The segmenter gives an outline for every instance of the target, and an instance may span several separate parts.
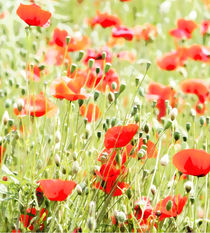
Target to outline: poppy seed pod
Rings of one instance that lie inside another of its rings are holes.
[[[85,52],[82,50],[80,50],[79,53],[77,60],[78,61],[80,61],[83,57]]]
[[[170,117],[173,122],[176,118],[178,114],[178,112],[177,108],[173,108],[170,113]]]
[[[78,195],[81,195],[82,193],[82,189],[80,185],[78,184],[77,183],[76,190]]]
[[[93,65],[95,60],[92,58],[91,57],[88,61],[89,70],[90,69],[94,66]]]
[[[106,63],[105,66],[104,70],[105,74],[109,71],[111,67],[111,63]]]
[[[103,51],[102,54],[102,59],[105,60],[107,55],[105,51]]]
[[[9,120],[9,116],[8,111],[5,111],[3,115],[2,120],[3,124],[6,125],[7,124]]]
[[[59,143],[61,139],[61,135],[60,131],[56,131],[55,136],[55,143]]]
[[[73,74],[77,67],[77,65],[76,64],[72,64],[70,69],[70,73]]]
[[[151,186],[151,190],[150,188],[152,194],[155,195],[157,190],[155,185],[153,183]]]
[[[117,86],[117,83],[116,82],[112,82],[112,84],[111,85],[113,90],[116,90]]]
[[[109,102],[111,103],[115,100],[115,96],[113,92],[109,92],[107,97],[108,97]]]
[[[94,100],[95,102],[98,98],[100,94],[99,91],[95,91],[94,94]]]
[[[66,36],[66,43],[68,46],[69,42],[70,44],[71,38],[70,36]]]
[[[203,126],[205,122],[205,120],[204,116],[201,116],[199,120],[200,121],[200,125]]]
[[[59,168],[60,164],[60,156],[57,154],[55,154],[55,162],[56,166],[58,166]]]
[[[120,211],[117,213],[117,219],[120,223],[124,223],[126,219],[126,216],[124,212]]]
[[[191,127],[191,123],[189,122],[187,122],[186,125],[186,129],[189,133],[189,131]]]
[[[126,84],[122,82],[120,86],[119,91],[120,94],[125,90],[126,86]]]
[[[74,175],[78,173],[80,169],[80,167],[78,161],[74,161],[72,165],[72,172]]]

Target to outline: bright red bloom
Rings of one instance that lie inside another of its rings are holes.
[[[47,11],[43,10],[37,5],[36,4],[28,5],[20,4],[16,12],[19,17],[26,23],[31,26],[36,26],[43,27],[49,24],[49,20],[51,16],[51,13]]]
[[[181,213],[187,201],[187,196],[181,197],[181,195],[179,194],[173,197],[169,196],[162,200],[158,203],[155,210],[158,211],[160,211],[161,215],[160,214],[159,221],[165,220],[164,219],[166,218],[175,217]],[[167,203],[170,201],[172,201],[172,205],[170,210],[168,210],[166,209]]]
[[[198,98],[201,103],[204,103],[208,96],[210,92],[210,86],[207,85],[204,80],[196,79],[186,79],[180,83],[181,89],[184,93],[194,94],[197,95]]]
[[[209,63],[210,63],[210,55],[209,57],[210,52],[209,49],[200,45],[192,45],[192,46],[188,48],[187,52],[187,56],[193,60],[198,61]]]
[[[120,169],[117,169],[113,164],[109,163],[104,163],[106,164],[102,164],[100,171],[95,171],[96,175],[101,179],[101,181],[95,184],[95,187],[102,190],[106,193],[108,194],[112,193],[113,196],[118,196],[122,195],[122,191],[124,188],[127,189],[129,185],[121,181],[126,177],[127,173],[127,169],[123,164]]]
[[[185,61],[186,61],[188,57],[187,58],[186,48],[180,48],[176,51],[172,52],[170,52],[166,54],[162,57],[158,59],[157,60],[157,64],[161,69],[169,71],[173,71],[174,70],[180,66],[183,66]]]
[[[44,94],[44,93],[41,92],[40,94],[33,96],[32,94],[29,98],[27,97],[26,97],[23,99],[24,105],[22,110],[20,112],[16,106],[14,109],[14,111],[15,115],[22,116],[30,115],[31,116],[40,117],[46,114],[48,115],[46,116],[51,116],[55,114],[57,112],[57,108],[55,104],[49,101]]]
[[[174,166],[181,172],[185,174],[190,175],[201,177],[206,175],[209,173],[210,169],[210,154],[202,150],[194,149],[184,149],[174,155],[172,161]]]
[[[39,82],[40,80],[41,75],[41,71],[39,67],[40,66],[34,65],[33,68],[33,70],[30,69],[28,65],[27,76],[28,80],[32,80],[31,79],[36,82]]]
[[[125,126],[118,126],[108,129],[105,135],[104,144],[107,149],[112,148],[117,148],[125,146],[129,143],[138,130],[139,126],[136,124],[129,124]]]
[[[149,85],[148,89],[148,93],[147,98],[150,99],[156,99],[157,101],[157,108],[159,109],[159,113],[158,118],[159,120],[164,116],[166,115],[166,109],[165,100],[169,100],[170,103],[172,107],[175,107],[177,100],[175,96],[176,92],[169,86],[165,86],[161,84],[153,82]]]
[[[88,49],[87,52],[87,54],[84,59],[84,63],[87,65],[90,58],[91,60],[91,58],[95,60],[96,65],[101,66],[99,67],[103,67],[104,63],[104,62],[108,62],[111,63],[112,61],[112,54],[110,50],[106,47],[104,48],[103,48],[97,51],[92,49]],[[102,57],[102,54],[105,52],[106,54],[106,56],[105,61]]]
[[[74,101],[80,99],[86,99],[87,97],[87,96],[82,88],[84,84],[83,76],[77,76],[73,78],[72,79],[67,77],[58,78],[55,80],[53,82],[51,86],[51,93],[55,98],[62,99],[66,99],[70,101]]]
[[[191,20],[179,19],[177,22],[177,29],[174,29],[169,32],[171,36],[176,37],[174,38],[180,39],[187,38],[187,39],[191,38],[191,35],[193,31],[197,28],[197,24],[193,21]]]
[[[80,112],[82,116],[87,118],[88,122],[90,122],[95,121],[101,117],[101,112],[99,108],[96,104],[92,103],[88,104],[88,107],[85,106],[87,105],[82,105],[80,108]],[[95,114],[95,118],[94,116]]]
[[[50,42],[53,44],[55,44],[61,47],[65,47],[66,45],[66,37],[68,36],[68,32],[65,30],[60,30],[59,28],[55,28],[54,31],[53,36],[53,40]]]
[[[39,180],[38,182],[40,185],[40,187],[44,194],[49,200],[54,201],[64,201],[72,192],[76,185],[77,184],[73,181],[64,180],[56,179],[46,179],[44,180]]]
[[[121,60],[125,60],[130,62],[133,63],[136,61],[136,54],[132,52],[126,51],[122,51],[118,53],[117,53],[116,57],[120,59]]]
[[[34,217],[36,217],[36,212],[37,212],[35,208],[28,208],[27,210],[27,214],[25,215],[22,214],[20,217],[20,222],[22,222],[23,223],[25,228],[29,228],[32,232],[34,228],[35,227],[33,226],[40,222],[39,221],[42,217],[42,222],[46,220],[46,218],[48,211],[43,208],[40,213],[39,220],[38,218],[37,223],[34,221],[33,220]],[[41,223],[40,225],[40,229],[42,232],[43,228],[43,223]]]
[[[118,26],[120,27],[113,28],[112,33],[112,37],[117,38],[125,38],[123,39],[131,41],[133,39],[134,35],[134,34],[133,30],[130,29],[124,26]]]
[[[97,24],[99,24],[104,28],[115,26],[119,26],[121,23],[120,19],[117,16],[111,15],[107,13],[103,13],[97,12],[97,16],[96,16],[88,21],[92,28],[93,27]]]

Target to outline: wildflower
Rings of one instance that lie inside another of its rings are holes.
[[[160,211],[160,215],[159,220],[160,221],[164,220],[166,218],[175,217],[181,213],[187,201],[187,197],[185,196],[183,197],[179,194],[173,197],[169,196],[162,200],[157,204],[155,209],[156,213],[159,211]],[[170,207],[169,205],[170,202]]]
[[[138,125],[134,124],[129,124],[125,126],[119,126],[113,127],[107,130],[105,137],[104,144],[107,149],[112,148],[117,148],[122,147],[128,144],[136,133],[138,129]]]
[[[210,169],[210,154],[202,150],[194,149],[184,149],[175,154],[172,161],[174,166],[181,172],[185,174],[190,175],[201,177],[206,175],[209,173]]]
[[[49,20],[51,16],[51,13],[47,11],[41,9],[38,5],[34,4],[29,5],[25,5],[21,3],[16,12],[18,16],[30,26],[35,26],[44,27],[48,25],[49,24]]]
[[[55,179],[46,179],[44,180],[40,180],[38,181],[40,188],[48,199],[52,201],[63,201],[71,194],[73,190],[76,186],[76,184],[74,181]]]
[[[89,103],[87,108],[86,105],[82,105],[80,108],[80,112],[82,116],[87,118],[88,122],[90,122],[95,121],[101,117],[101,112],[99,108],[96,104],[90,103]]]
[[[126,40],[131,41],[133,39],[134,35],[134,34],[133,30],[128,28],[124,26],[118,26],[120,27],[113,28],[112,33],[112,37],[117,38],[124,38]]]
[[[24,105],[21,111],[19,111],[18,107],[15,107],[14,110],[15,115],[19,116],[23,116],[28,115],[36,117],[40,117],[46,114],[48,115],[46,116],[51,116],[57,112],[57,107],[51,102],[47,99],[45,95],[41,92],[40,94],[33,96],[32,94],[29,98],[27,97],[26,97],[23,99]]]

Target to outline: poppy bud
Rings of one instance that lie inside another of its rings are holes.
[[[176,118],[178,114],[178,112],[177,108],[173,108],[170,113],[170,117],[173,122]]]
[[[157,190],[155,185],[153,183],[151,186],[151,190],[150,188],[152,194],[155,195]]]
[[[192,190],[193,186],[193,182],[189,181],[187,181],[184,185],[184,187],[187,193],[188,193]]]
[[[187,135],[184,135],[183,137],[183,141],[186,142],[187,140]]]
[[[135,123],[138,123],[140,119],[139,117],[140,116],[136,114],[135,117]]]
[[[204,116],[201,116],[199,120],[200,121],[200,125],[203,126],[205,122],[205,120]]]
[[[88,65],[90,69],[92,68],[95,60],[91,58],[88,60]]]
[[[13,119],[9,119],[8,122],[9,127],[12,127],[14,124],[14,120]]]
[[[59,168],[60,164],[60,156],[57,154],[55,154],[55,162],[56,166],[58,166]]]
[[[170,211],[172,207],[172,203],[173,204],[171,200],[170,199],[167,203],[166,208],[167,211]]]
[[[5,102],[5,108],[9,108],[11,104],[11,100],[9,99],[8,98]]]
[[[104,70],[105,74],[109,71],[111,67],[111,63],[106,63],[105,66]]]
[[[13,85],[13,80],[12,79],[8,79],[10,80],[8,81],[10,86],[12,87]]]
[[[210,121],[210,117],[206,117],[206,124],[209,125]]]
[[[73,74],[77,67],[77,65],[76,64],[72,64],[70,70],[71,74]]]
[[[55,143],[59,143],[61,139],[61,135],[60,131],[56,131],[55,136]]]
[[[102,54],[102,59],[105,60],[106,56],[107,55],[105,51],[103,51]]]
[[[141,138],[143,136],[143,132],[140,132],[139,134],[139,138]]]
[[[144,97],[145,96],[144,91],[145,90],[141,87],[140,87],[138,92],[139,94],[139,96]]]
[[[142,149],[146,151],[147,151],[147,146],[148,145],[144,144],[141,146],[141,150]]]
[[[146,151],[142,149],[140,149],[137,154],[137,157],[140,159],[144,157],[146,153]]]
[[[193,189],[192,191],[191,189],[189,198],[192,205],[193,204],[194,204],[195,199],[195,195]]]
[[[78,100],[79,107],[81,107],[83,105],[84,101],[85,100],[79,99]]]
[[[174,133],[174,137],[175,141],[178,141],[180,138],[180,132],[176,131]]]
[[[120,223],[124,223],[126,220],[126,216],[124,212],[120,211],[117,213],[117,219]]]
[[[126,196],[127,194],[128,199],[131,199],[132,195],[131,189],[129,187],[126,191]]]
[[[113,94],[115,93],[109,92],[107,97],[108,97],[109,102],[112,103],[115,99],[115,95]]]
[[[126,84],[125,83],[121,83],[119,90],[120,95],[125,89],[126,87]]]
[[[18,99],[17,104],[17,108],[19,112],[21,112],[23,108],[24,104],[24,100],[22,99]]]
[[[94,231],[94,230],[96,226],[96,222],[94,217],[89,217],[87,221],[87,226],[90,231]]]
[[[147,138],[143,138],[143,144],[147,144]]]
[[[145,124],[144,128],[144,132],[148,134],[149,132],[149,125],[147,124]]]
[[[116,125],[117,121],[117,119],[113,117],[111,120],[111,126],[114,127]]]
[[[75,176],[77,174],[80,169],[80,167],[78,161],[74,161],[72,165],[72,172]]]
[[[160,217],[161,215],[161,211],[159,210],[158,209],[156,213],[157,217]]]
[[[89,205],[89,215],[91,216],[95,216],[95,213],[96,205],[94,201],[91,201]]]
[[[71,38],[70,36],[66,36],[66,43],[68,46],[69,42],[70,44]]]
[[[9,116],[8,111],[5,111],[3,115],[2,120],[3,124],[6,125],[7,124],[9,120]]]
[[[101,131],[97,131],[97,138],[100,139],[102,134],[102,132]]]
[[[100,91],[95,91],[94,94],[94,100],[95,102],[98,98],[100,93],[98,92]]]
[[[82,50],[80,50],[79,53],[77,60],[78,61],[80,61],[83,57],[85,52]]]
[[[26,91],[26,89],[24,88],[21,89],[21,94],[24,95],[25,95]]]
[[[196,114],[196,111],[193,109],[191,109],[190,113],[193,118],[195,118]]]
[[[133,106],[131,113],[131,116],[134,116],[137,112],[137,106]]]
[[[165,154],[160,160],[160,164],[163,166],[167,166],[169,163],[169,158],[168,154]]]
[[[78,195],[81,195],[82,193],[82,187],[78,184],[77,183],[76,190]]]
[[[187,122],[186,125],[186,130],[189,131],[191,127],[191,123],[189,122]]]
[[[111,86],[113,90],[116,90],[117,86],[117,83],[116,82],[112,82]]]

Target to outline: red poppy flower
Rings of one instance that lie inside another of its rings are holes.
[[[136,39],[139,40],[144,39],[142,40],[149,41],[151,39],[155,39],[153,38],[157,37],[157,30],[155,26],[151,24],[147,24],[149,23],[146,24],[142,26],[138,26],[134,27],[134,34]]]
[[[57,108],[53,103],[48,100],[44,94],[44,93],[41,92],[40,94],[34,96],[32,95],[28,98],[29,97],[25,97],[23,100],[24,105],[22,110],[20,112],[16,106],[14,109],[14,111],[15,115],[22,116],[28,115],[38,117],[40,117],[46,114],[48,115],[46,116],[51,116],[55,114],[57,112]]]
[[[36,212],[37,212],[35,208],[28,208],[27,210],[27,214],[25,215],[22,214],[20,217],[20,222],[22,222],[23,223],[25,228],[29,228],[32,232],[34,228],[34,225],[38,224],[40,219],[42,219],[42,222],[46,220],[46,218],[48,211],[43,208],[40,213],[39,220],[38,218],[37,223],[34,221],[33,220],[34,217],[36,217]],[[43,228],[43,223],[41,223],[40,225],[40,229],[42,232]]]
[[[73,52],[81,50],[85,48],[89,45],[90,41],[89,43],[89,38],[86,36],[74,36],[76,37],[72,37],[68,46],[68,50],[69,52]]]
[[[133,39],[134,35],[134,34],[133,30],[130,29],[124,26],[118,26],[120,27],[113,28],[112,33],[112,37],[117,38],[125,38],[123,39],[131,41]]]
[[[39,82],[40,80],[41,75],[41,71],[39,67],[40,66],[35,65],[33,66],[33,70],[30,69],[29,66],[28,64],[27,75],[28,80],[32,80],[31,79],[36,82]]]
[[[20,229],[16,230],[14,229],[13,228],[12,233],[21,233]]]
[[[204,103],[208,96],[210,92],[210,86],[207,85],[204,80],[196,79],[189,79],[185,80],[180,83],[181,89],[184,93],[188,93],[197,95],[198,98],[201,103]]]
[[[111,15],[107,13],[103,13],[97,12],[97,16],[96,16],[88,21],[92,28],[93,27],[97,24],[101,25],[104,28],[115,26],[119,26],[121,23],[120,19],[117,16]]]
[[[180,49],[176,50],[178,51],[170,52],[166,54],[162,57],[158,59],[157,60],[157,64],[161,69],[169,71],[172,71],[176,69],[180,66],[183,66],[185,61],[187,60],[187,58],[186,49],[184,48]]]
[[[105,62],[109,62],[110,64],[112,61],[112,54],[110,50],[106,47],[104,48],[103,48],[97,51],[92,49],[88,49],[87,52],[87,54],[84,59],[84,63],[87,65],[90,58],[91,60],[91,58],[95,60],[96,65],[101,66],[99,67],[103,67],[104,63]],[[102,56],[102,55],[105,51],[106,55],[105,61],[104,62],[104,60]]]
[[[169,32],[171,36],[172,36],[178,39],[189,38],[187,39],[191,38],[191,35],[193,31],[197,28],[197,24],[193,21],[191,20],[179,19],[177,22],[177,29],[174,29]]]
[[[129,124],[125,126],[118,126],[108,129],[105,135],[104,144],[107,149],[112,148],[117,148],[125,146],[129,143],[138,130],[139,126],[135,124]]]
[[[83,76],[77,76],[72,79],[67,77],[56,78],[58,79],[54,80],[51,86],[51,93],[55,98],[62,99],[66,99],[70,101],[74,101],[80,99],[86,99],[87,97],[87,96],[82,88],[84,84]]]
[[[157,83],[153,82],[149,85],[148,89],[148,93],[147,98],[150,99],[156,99],[157,101],[157,107],[159,111],[158,119],[160,120],[162,117],[166,115],[166,109],[165,100],[169,100],[172,107],[175,107],[177,100],[175,96],[176,94],[175,90],[168,86],[164,86],[164,85]]]
[[[209,57],[210,52],[209,49],[204,47],[200,45],[192,45],[192,46],[188,48],[187,52],[187,56],[193,60],[198,61],[209,63],[210,61],[210,55]]]
[[[68,36],[68,32],[65,30],[60,30],[59,28],[55,28],[53,34],[53,38],[51,42],[51,44],[55,44],[61,47],[65,47],[66,45],[66,37]]]
[[[210,20],[204,20],[201,25],[201,30],[200,28],[201,33],[203,36],[207,34],[210,34]]]
[[[110,163],[104,163],[106,164],[102,164],[100,171],[95,171],[96,174],[102,181],[95,184],[95,187],[102,190],[106,193],[108,194],[112,193],[113,196],[118,196],[122,195],[122,191],[124,188],[127,189],[129,185],[121,181],[126,177],[127,173],[127,169],[123,164],[120,169],[116,168],[117,167]],[[116,184],[117,181],[117,186]]]
[[[202,150],[194,149],[184,149],[186,150],[182,150],[174,155],[173,158],[173,165],[181,172],[185,174],[190,175],[201,177],[206,175],[209,173],[210,169],[210,154]]]
[[[43,10],[37,5],[36,4],[28,5],[20,4],[16,12],[19,17],[26,23],[31,26],[36,26],[43,27],[47,25],[48,25],[50,17],[51,17],[51,13],[47,11]]]
[[[72,192],[76,185],[77,184],[73,181],[64,180],[56,179],[47,179],[45,180],[39,180],[38,182],[40,185],[40,187],[44,194],[49,200],[54,201],[64,201]]]
[[[158,211],[160,211],[161,215],[160,214],[159,221],[165,220],[164,219],[166,218],[175,217],[181,213],[187,201],[187,196],[181,197],[181,195],[179,194],[173,197],[169,196],[162,200],[158,203],[155,210]],[[170,210],[167,210],[166,207],[169,201],[172,201],[172,205]]]
[[[101,117],[101,112],[99,108],[96,104],[92,103],[88,104],[88,107],[85,106],[87,105],[82,105],[80,108],[80,112],[82,116],[87,118],[88,122],[90,122],[95,121]],[[95,118],[94,116],[95,114]]]
[[[1,161],[4,153],[6,149],[2,146],[0,146],[0,163],[1,165]]]

